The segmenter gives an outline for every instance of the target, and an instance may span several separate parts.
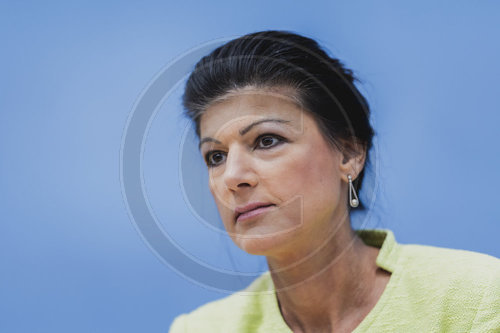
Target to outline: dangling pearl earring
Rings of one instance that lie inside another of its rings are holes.
[[[349,183],[349,200],[351,207],[357,207],[359,204],[359,200],[354,187],[352,183],[352,179],[351,175],[347,175]],[[354,195],[354,199],[353,197]]]

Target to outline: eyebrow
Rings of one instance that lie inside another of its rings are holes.
[[[262,123],[269,122],[284,123],[288,123],[291,121],[275,118],[267,118],[259,120],[258,120],[239,130],[240,137],[241,136],[242,136],[249,132],[253,127]],[[200,149],[203,143],[209,142],[213,142],[217,144],[221,144],[221,142],[213,138],[209,137],[204,137],[206,138],[201,139],[199,145],[199,149]]]

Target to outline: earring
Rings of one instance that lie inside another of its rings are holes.
[[[347,175],[349,183],[349,200],[351,207],[357,207],[359,204],[359,200],[354,187],[352,183],[352,179],[351,175]],[[353,197],[354,195],[354,199]]]

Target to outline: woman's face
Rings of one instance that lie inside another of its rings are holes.
[[[226,230],[237,245],[248,253],[269,256],[286,255],[300,249],[307,251],[339,223],[345,223],[347,208],[347,173],[354,174],[347,163],[342,163],[341,153],[331,147],[324,138],[311,115],[303,110],[289,97],[282,92],[245,88],[210,106],[202,116],[200,122],[200,149],[209,169],[209,185]]]

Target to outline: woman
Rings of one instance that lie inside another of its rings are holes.
[[[237,245],[247,253],[266,256],[269,270],[243,291],[205,305],[188,314],[180,315],[172,324],[170,332],[387,332],[500,332],[500,264],[498,259],[483,254],[425,246],[397,244],[391,230],[352,230],[350,222],[350,209],[366,209],[357,196],[361,187],[374,133],[369,121],[369,109],[366,101],[353,84],[354,76],[338,60],[330,57],[311,39],[285,31],[263,31],[244,36],[227,43],[200,60],[187,82],[183,101],[189,117],[194,121],[200,141],[200,150],[209,169],[210,188],[226,230]]]

